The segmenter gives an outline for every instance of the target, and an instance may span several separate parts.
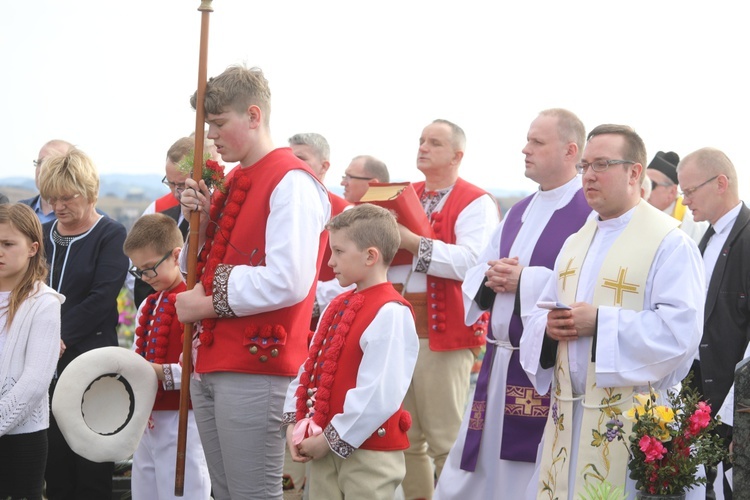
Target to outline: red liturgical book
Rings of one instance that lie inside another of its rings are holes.
[[[410,183],[375,183],[370,186],[358,204],[369,203],[377,205],[390,210],[394,213],[398,222],[416,234],[429,238],[434,238],[433,230],[413,187]],[[409,252],[403,249],[398,251],[391,265],[411,265],[414,256]]]

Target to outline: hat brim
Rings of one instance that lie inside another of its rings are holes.
[[[143,434],[153,407],[158,387],[158,382],[155,372],[150,363],[133,351],[119,347],[105,347],[92,350],[82,354],[69,364],[57,382],[52,400],[51,409],[59,427],[68,444],[73,451],[87,459],[96,462],[106,462],[126,459],[134,453]]]

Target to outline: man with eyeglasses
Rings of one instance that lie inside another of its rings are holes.
[[[184,239],[186,237],[190,222],[183,217],[179,201],[182,193],[185,189],[185,181],[191,174],[180,171],[178,164],[189,154],[191,154],[195,146],[195,141],[193,137],[182,137],[172,144],[167,153],[165,168],[165,175],[161,182],[168,187],[170,192],[151,203],[144,211],[142,215],[157,213],[163,213],[176,221]],[[138,307],[144,299],[154,292],[153,288],[144,281],[129,275],[125,283],[133,292],[135,306]]]
[[[39,190],[39,176],[42,165],[45,158],[52,155],[65,155],[73,148],[73,144],[63,140],[55,139],[44,144],[40,150],[37,159],[33,160],[33,164],[35,168],[35,184]],[[42,224],[56,219],[54,210],[52,206],[38,194],[30,198],[18,201],[29,206],[35,211]]]
[[[143,215],[154,213],[164,213],[168,210],[177,207],[173,209],[174,215],[168,214],[180,224],[183,219],[179,205],[179,200],[181,195],[185,188],[185,181],[190,175],[179,170],[178,165],[194,148],[195,142],[193,137],[181,137],[168,149],[165,166],[165,174],[161,181],[168,188],[170,192],[159,198],[150,204],[144,211]]]
[[[708,227],[708,223],[704,221],[696,222],[684,204],[683,199],[678,192],[677,166],[679,162],[679,157],[676,153],[659,151],[654,157],[646,170],[646,174],[651,182],[651,193],[647,201],[658,209],[680,221],[680,228],[687,233],[697,244],[700,240]]]
[[[628,478],[628,451],[622,442],[591,438],[616,428],[624,433],[625,444],[629,442],[630,423],[621,415],[633,407],[633,393],[648,393],[650,387],[662,396],[686,376],[698,346],[703,318],[705,284],[700,254],[694,241],[676,226],[680,223],[641,199],[640,190],[647,156],[643,141],[632,128],[621,125],[600,125],[590,132],[581,162],[577,165],[586,199],[597,214],[566,241],[556,260],[555,267],[537,306],[523,317],[525,328],[520,344],[521,364],[540,395],[550,391],[550,409],[537,461],[536,480],[531,481],[525,498],[578,498],[588,486],[596,488],[605,478],[611,485],[624,487],[630,498],[635,494],[635,482]]]
[[[713,148],[702,148],[688,155],[678,164],[677,173],[684,201],[697,221],[708,221],[711,225],[699,245],[703,258],[703,271],[708,284],[700,348],[693,366],[695,384],[715,412],[722,408],[722,423],[717,430],[728,445],[732,438],[734,396],[733,387],[735,365],[750,354],[747,350],[750,337],[750,301],[747,296],[750,289],[750,210],[739,198],[737,171],[731,161],[723,152]],[[731,490],[725,478],[724,483],[724,499],[731,498]],[[718,477],[725,477],[723,470]],[[725,470],[730,464],[723,464]]]
[[[360,201],[372,183],[388,183],[390,178],[388,170],[385,163],[372,156],[366,155],[361,155],[353,158],[342,177],[341,184],[344,188],[344,197],[348,203],[355,203]]]

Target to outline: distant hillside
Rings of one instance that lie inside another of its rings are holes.
[[[162,176],[151,174],[140,175],[122,174],[103,174],[100,179],[100,194],[97,207],[111,217],[119,221],[128,229],[151,202],[169,192],[166,186],[160,183]],[[0,179],[0,191],[7,196],[13,202],[32,197],[38,193],[33,179],[24,177],[7,177]]]
[[[100,197],[113,197],[127,199],[141,199],[151,201],[167,193],[168,189],[160,181],[164,175],[152,174],[103,174],[100,178]],[[23,177],[6,177],[0,179],[0,191],[7,195],[13,202],[33,195],[37,192],[33,178]]]
[[[133,222],[152,201],[168,193],[168,189],[161,183],[162,175],[154,174],[103,174],[100,179],[100,198],[97,206],[109,215],[121,222],[129,228]],[[27,177],[6,177],[0,179],[0,192],[8,196],[12,203],[33,196],[37,193],[34,180]],[[529,193],[518,191],[489,188],[485,188],[497,198],[503,216],[512,205]],[[327,186],[331,191],[339,195],[343,195],[343,188],[339,186]]]

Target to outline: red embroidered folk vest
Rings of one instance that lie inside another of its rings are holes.
[[[197,373],[231,372],[294,376],[306,358],[309,327],[315,295],[316,281],[312,282],[305,299],[291,306],[260,314],[233,318],[218,318],[213,329],[213,342],[209,345],[201,345],[198,349],[196,368]],[[271,152],[248,169],[248,178],[251,184],[235,222],[222,264],[264,266],[266,259],[266,226],[270,210],[270,198],[276,186],[289,171],[302,169],[316,179],[307,165],[292,154],[291,148],[280,148]],[[326,237],[322,232],[318,247],[309,251],[318,251],[316,264],[320,266]]]
[[[184,330],[184,325],[178,321],[176,313],[175,313],[169,326],[167,350],[164,363],[167,364],[177,364],[179,361],[179,357],[182,352],[182,337]],[[158,383],[158,388],[153,408],[156,411],[179,411],[180,390],[165,390],[161,381]],[[169,304],[174,308],[175,298],[175,294],[179,293],[186,290],[185,284],[181,283],[169,291],[164,293],[162,300],[167,299]],[[153,316],[158,318],[158,310],[159,304],[152,305],[151,301],[157,300],[160,292],[156,292],[145,299],[143,307],[143,313],[145,313],[147,308],[153,309],[155,306],[157,310]],[[153,338],[152,331],[153,326],[148,329],[148,334],[146,338],[150,341]],[[138,349],[137,353],[141,354],[140,349]]]
[[[344,401],[348,390],[355,387],[357,376],[363,355],[359,342],[362,335],[384,304],[391,302],[397,302],[411,308],[409,304],[393,287],[391,283],[388,282],[365,289],[361,293],[365,298],[361,308],[352,322],[345,344],[341,351],[329,402],[330,406],[329,417],[343,412]],[[363,449],[383,451],[403,450],[409,448],[409,441],[407,435],[408,426],[400,423],[404,419],[410,423],[407,411],[400,409],[377,429],[359,448]],[[354,292],[345,292],[350,295]]]
[[[471,326],[466,326],[464,320],[464,312],[461,288],[461,281],[437,277],[427,274],[427,301],[429,340],[430,349],[434,351],[448,351],[483,346],[486,340],[488,313],[483,314],[477,322]],[[432,213],[432,227],[437,239],[450,244],[456,244],[455,225],[459,215],[470,203],[484,195],[491,196],[489,193],[459,178],[454,186],[440,211]],[[413,185],[419,197],[424,191],[424,182],[418,182]]]

